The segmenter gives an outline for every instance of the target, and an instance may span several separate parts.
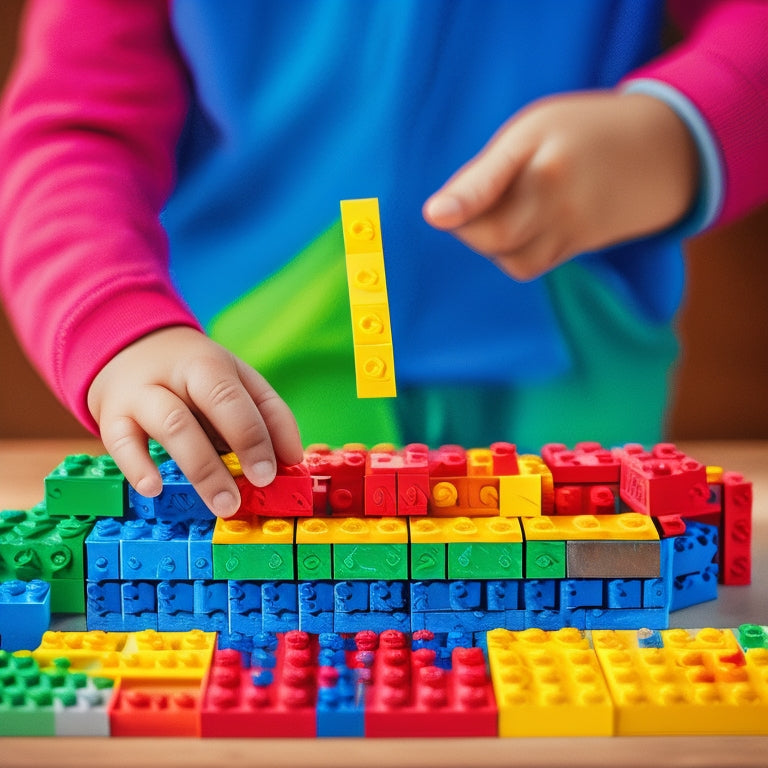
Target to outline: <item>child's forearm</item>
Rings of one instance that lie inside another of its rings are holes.
[[[19,337],[33,361],[60,397],[88,426],[95,427],[86,406],[87,388],[95,374],[119,349],[154,329],[169,325],[196,325],[196,321],[174,291],[167,272],[167,242],[157,216],[173,184],[176,141],[186,112],[186,89],[183,69],[171,39],[165,2],[130,3],[80,0],[75,3],[32,2],[29,6],[17,66],[4,100],[0,122],[0,235],[0,287]]]

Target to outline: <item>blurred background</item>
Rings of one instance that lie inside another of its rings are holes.
[[[687,294],[678,322],[683,351],[675,377],[668,431],[669,439],[739,439],[768,438],[768,225],[768,206],[764,206],[746,219],[693,240],[687,248],[688,278]],[[85,429],[57,402],[24,357],[15,340],[6,317],[0,308],[0,438],[84,437]],[[0,87],[5,81],[15,49],[15,38],[24,0],[0,0]]]

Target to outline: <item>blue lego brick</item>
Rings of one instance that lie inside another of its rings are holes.
[[[643,607],[643,580],[637,579],[612,579],[607,581],[607,608],[638,608]]]
[[[229,628],[230,633],[237,633],[249,636],[263,630],[262,614],[261,581],[243,581],[231,580],[224,583],[228,584]]]
[[[546,580],[523,580],[523,602],[521,608],[530,611],[553,610],[558,608],[559,589],[557,580],[552,579]]]
[[[212,519],[204,519],[191,521],[189,528],[188,551],[189,577],[193,579],[213,579],[213,560],[212,539],[216,521]]]
[[[303,631],[318,634],[333,632],[333,620],[334,606],[333,583],[329,581],[306,581],[298,583],[298,598],[299,628]]]
[[[661,608],[642,608],[640,609],[616,609],[604,610],[596,609],[588,610],[586,616],[586,629],[635,629],[641,628],[656,629],[668,629],[669,619],[668,610]]]
[[[119,521],[114,518],[104,518],[96,522],[94,527],[85,539],[86,559],[86,578],[97,581],[121,578],[120,565],[120,542],[122,527]]]
[[[657,629],[644,628],[637,633],[638,646],[642,648],[664,648],[663,638],[660,631]]]
[[[366,613],[369,609],[370,582],[364,581],[339,581],[334,583],[334,610],[335,614],[358,612]]]
[[[450,609],[454,611],[478,611],[483,610],[484,606],[483,600],[484,594],[483,583],[479,581],[461,580],[454,580],[449,582],[449,597]]]
[[[86,612],[88,617],[117,613],[122,615],[122,601],[120,589],[120,580],[106,580],[102,581],[86,580]]]
[[[409,591],[407,588],[407,582],[401,581],[373,581],[369,583],[369,606],[371,611],[382,612],[409,612]]]
[[[564,610],[572,610],[580,608],[603,607],[605,599],[604,594],[604,579],[571,579],[563,579],[560,583],[560,607]]]
[[[299,627],[298,591],[296,582],[284,582],[262,582],[262,627],[264,632],[286,632]]]
[[[489,611],[499,611],[514,610],[520,608],[519,603],[520,581],[516,580],[497,580],[485,582],[486,594],[486,605]]]
[[[182,520],[189,521],[199,519],[212,519],[213,516],[191,484],[180,470],[175,461],[171,459],[161,464],[159,469],[163,482],[163,488],[160,494],[153,498],[141,496],[134,491],[129,491],[129,503],[136,516],[143,519]]]
[[[365,716],[364,703],[365,685],[358,681],[358,671],[342,666],[333,667],[321,668],[316,707],[316,732],[318,737],[357,737],[361,738],[365,736]]]
[[[204,614],[210,616],[217,614],[227,617],[229,612],[229,594],[228,583],[222,580],[198,579],[194,581],[194,609],[196,613]]]
[[[711,564],[699,573],[693,573],[677,576],[673,579],[670,607],[672,611],[717,599],[718,593],[718,565]]]
[[[51,592],[49,583],[41,580],[34,580],[27,582],[14,580],[0,583],[0,649],[11,652],[21,650],[38,648],[43,634],[50,627],[51,607]]]
[[[337,612],[334,616],[334,631],[341,633],[352,633],[367,630],[379,633],[389,629],[397,630],[407,633],[411,631],[411,617],[408,613],[392,612],[377,612],[373,611],[363,612]]]
[[[642,608],[660,608],[669,607],[671,584],[665,579],[648,579],[642,580]]]
[[[156,583],[145,581],[122,581],[120,587],[124,631],[138,631],[144,629],[157,629],[157,608]]]
[[[188,531],[186,523],[158,520],[151,523],[145,520],[126,520],[122,527],[122,536],[120,546],[120,564],[121,578],[129,580],[146,579],[157,579],[164,580],[189,578],[189,548]]]
[[[717,559],[718,545],[718,530],[716,526],[706,524],[693,520],[686,520],[686,530],[684,534],[673,537],[672,570],[673,576],[702,572]]]
[[[525,628],[538,628],[546,630],[556,630],[566,627],[571,627],[579,629],[586,629],[586,619],[587,609],[581,608],[570,610],[564,608],[559,610],[554,609],[530,610],[525,610]]]
[[[474,611],[450,611],[442,612],[411,613],[411,631],[427,630],[438,633],[458,632],[469,633],[489,631],[501,627],[504,621],[504,612]]]
[[[420,612],[433,611],[445,611],[450,610],[449,585],[448,581],[412,581],[409,585],[411,610]]]

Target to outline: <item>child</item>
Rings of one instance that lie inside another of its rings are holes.
[[[668,374],[677,350],[670,326],[683,286],[680,238],[741,214],[766,197],[768,82],[765,58],[768,5],[741,0],[677,3],[689,39],[664,57],[655,59],[663,3],[610,0],[506,2],[380,0],[277,3],[251,2],[79,0],[76,4],[37,0],[28,10],[17,68],[5,98],[0,129],[2,255],[0,273],[3,295],[23,344],[58,396],[100,436],[134,487],[148,496],[160,492],[160,478],[145,449],[148,434],[166,446],[216,515],[231,516],[240,500],[217,451],[235,449],[251,482],[266,485],[275,474],[275,459],[291,464],[302,457],[296,414],[305,442],[458,442],[477,445],[504,438],[534,451],[546,440],[656,441],[661,435]],[[351,341],[338,216],[340,198],[380,197],[399,392],[396,401],[356,401],[351,370]]]

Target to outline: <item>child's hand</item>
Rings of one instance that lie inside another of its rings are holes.
[[[426,222],[439,229],[447,230],[517,280],[531,280],[577,254],[661,230],[675,223],[690,209],[699,179],[696,146],[687,128],[670,107],[651,96],[610,91],[561,95],[538,101],[511,118],[476,157],[469,162],[423,205]]]
[[[171,327],[152,333],[119,352],[95,377],[88,394],[88,406],[100,428],[103,443],[131,484],[141,495],[156,496],[162,488],[161,476],[148,454],[147,435],[157,439],[175,460],[212,512],[224,518],[235,513],[240,504],[238,488],[217,452],[232,450],[238,455],[247,480],[260,487],[275,479],[277,457],[288,466],[302,461],[302,445],[294,417],[286,404],[256,371],[198,331],[184,327]]]

